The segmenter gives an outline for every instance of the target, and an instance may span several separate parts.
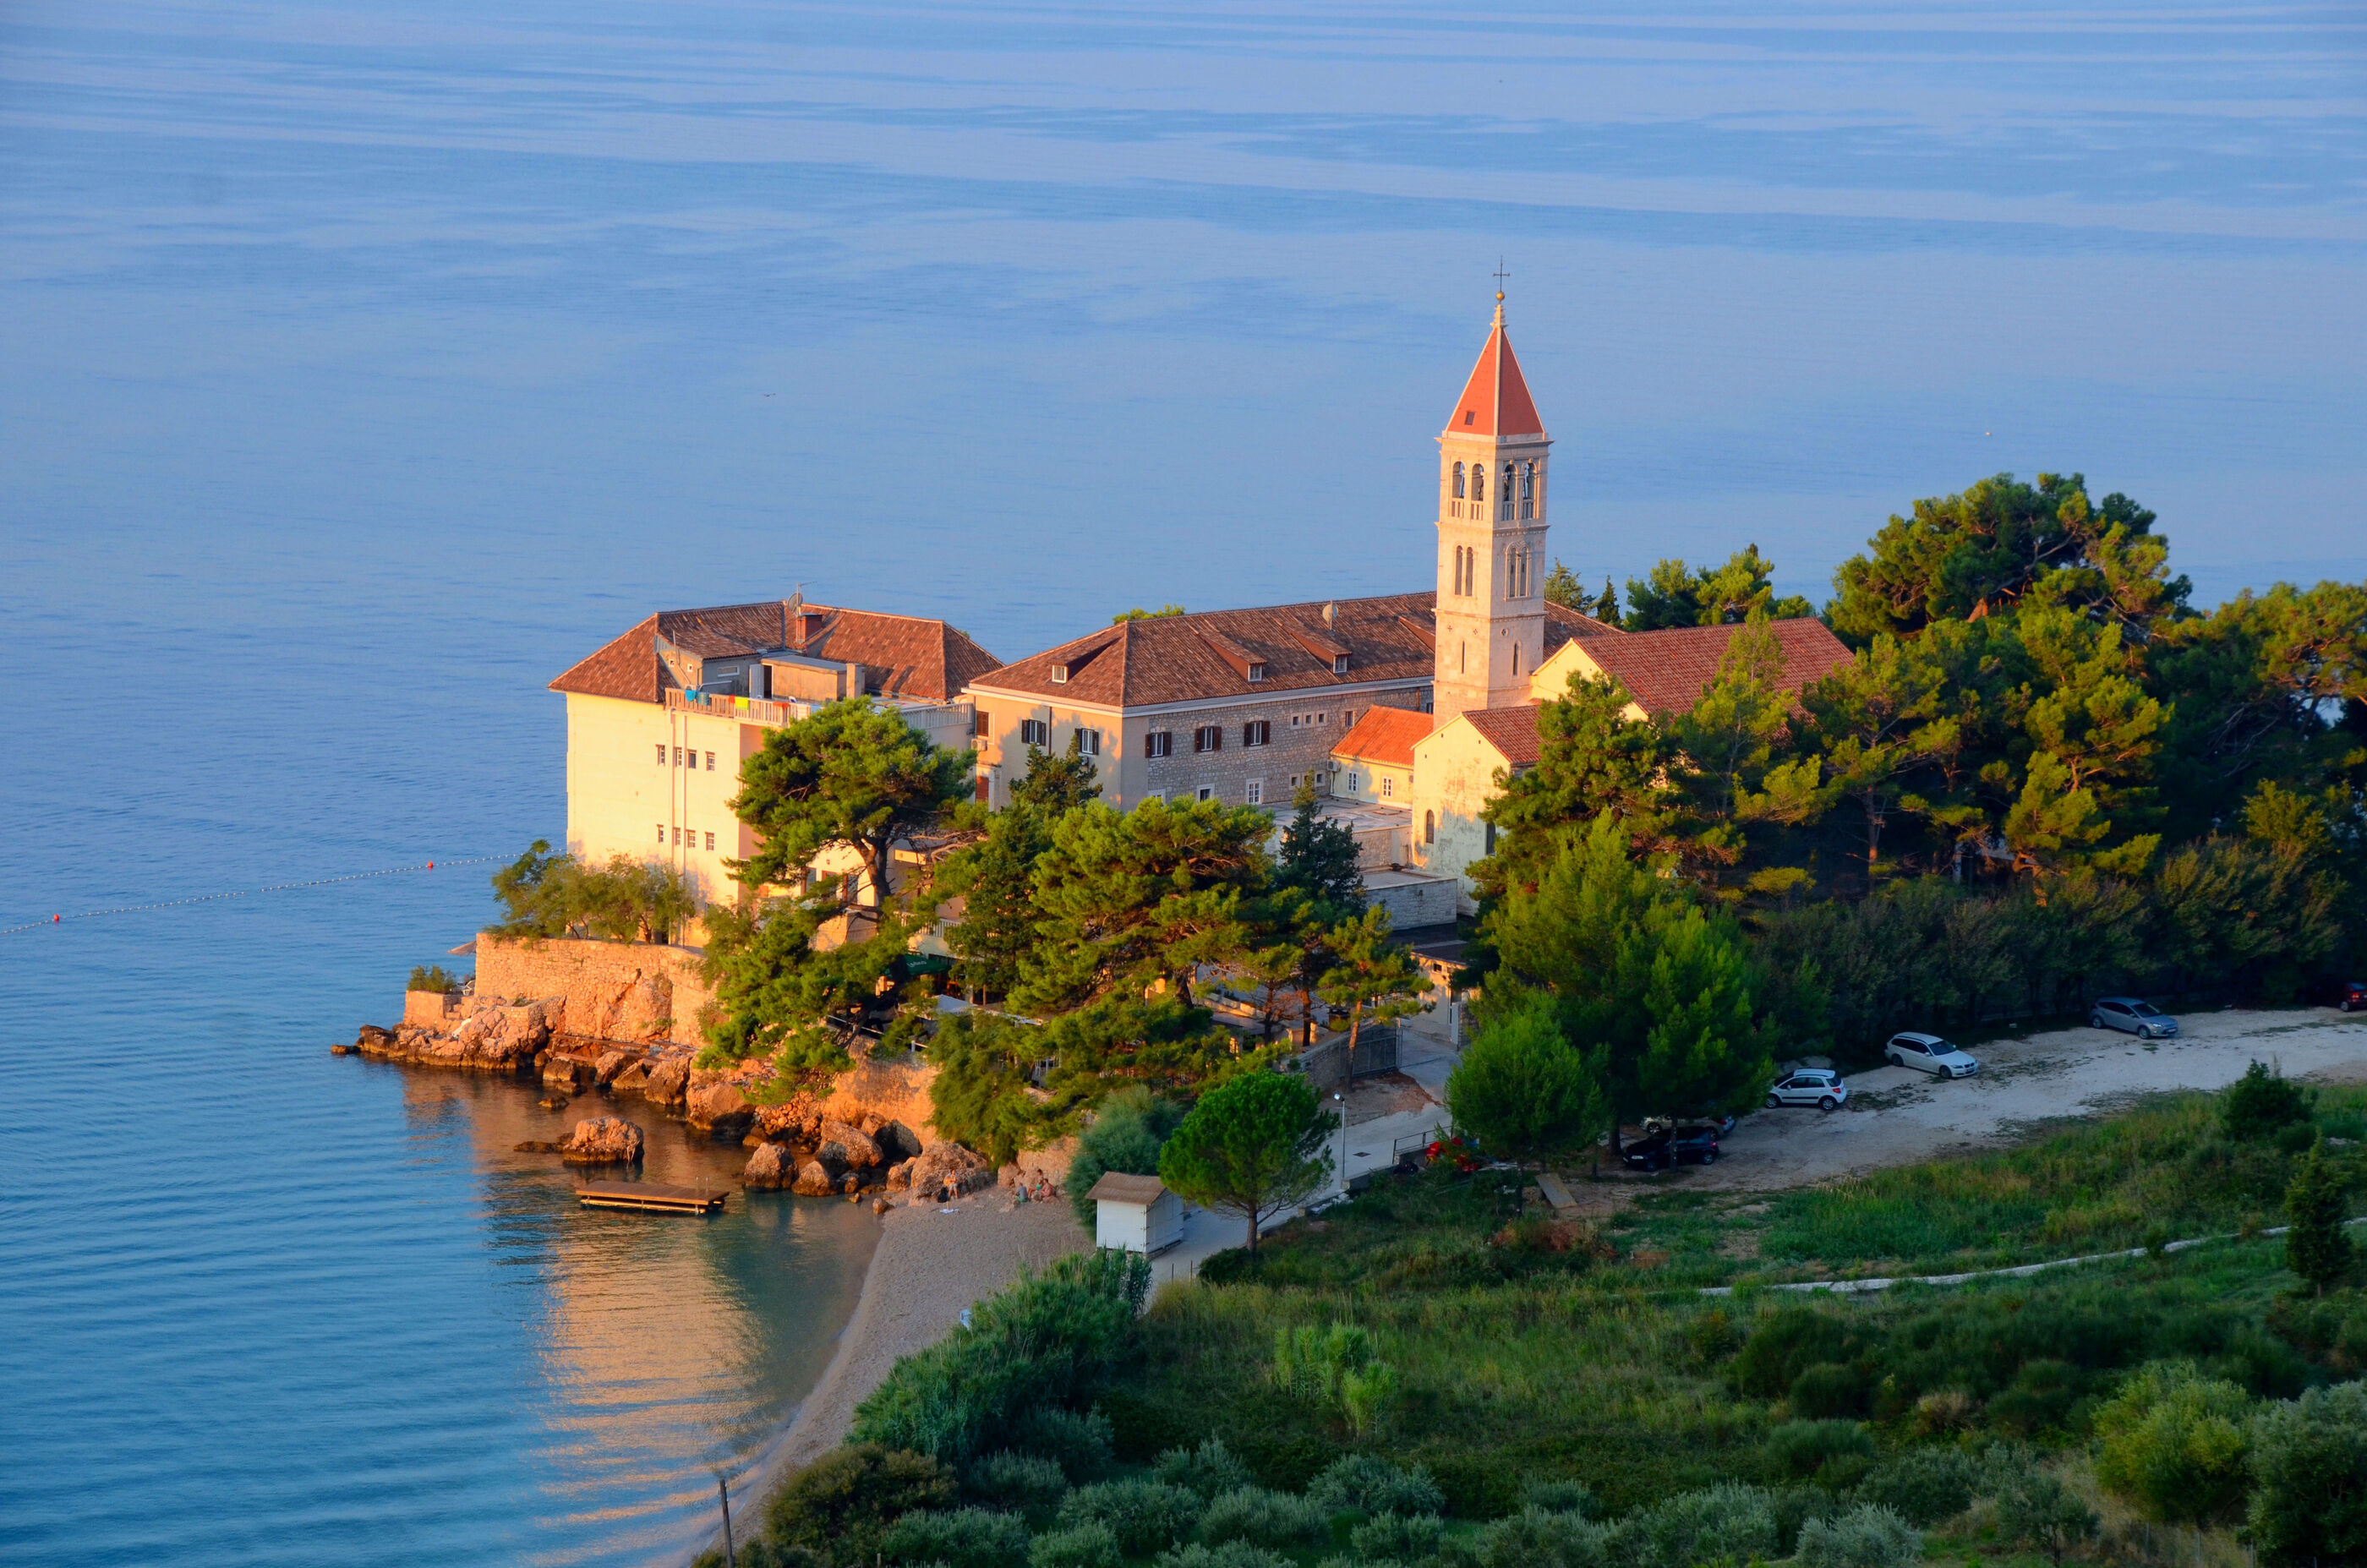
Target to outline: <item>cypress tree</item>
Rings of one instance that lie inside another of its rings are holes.
[[[2322,1136],[2304,1157],[2286,1193],[2285,1209],[2290,1226],[2286,1235],[2286,1258],[2288,1267],[2322,1296],[2327,1284],[2339,1279],[2351,1262],[2351,1246],[2343,1230],[2343,1190],[2325,1159]]]

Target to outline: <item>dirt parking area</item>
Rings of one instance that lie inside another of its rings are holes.
[[[1846,1107],[1829,1114],[1808,1108],[1765,1109],[1745,1117],[1724,1142],[1716,1167],[1670,1174],[1689,1190],[1756,1190],[1795,1187],[2017,1140],[2050,1122],[2103,1115],[2150,1094],[2180,1089],[2218,1090],[2240,1077],[2256,1057],[2293,1077],[2327,1081],[2367,1081],[2367,1015],[2347,1016],[2324,1009],[2181,1015],[2178,1038],[2146,1043],[2117,1032],[2077,1027],[1971,1047],[1982,1066],[1976,1077],[1941,1083],[1920,1072],[1887,1066],[1847,1076],[1852,1097]]]

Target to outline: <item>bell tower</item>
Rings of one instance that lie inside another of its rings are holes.
[[[1467,710],[1526,705],[1531,679],[1544,655],[1547,457],[1549,441],[1506,333],[1501,290],[1489,333],[1440,440],[1440,460],[1433,706],[1440,727]]]

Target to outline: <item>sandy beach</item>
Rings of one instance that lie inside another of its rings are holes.
[[[749,1473],[732,1485],[737,1534],[746,1540],[758,1527],[759,1508],[783,1475],[811,1461],[844,1439],[856,1406],[901,1357],[935,1343],[957,1324],[961,1311],[1014,1280],[1024,1267],[1039,1266],[1090,1244],[1065,1200],[1013,1206],[1008,1192],[990,1190],[950,1205],[900,1205],[882,1216],[882,1235],[868,1269],[857,1306],[842,1333],[835,1356],[781,1434]],[[719,1532],[700,1549],[721,1544]]]

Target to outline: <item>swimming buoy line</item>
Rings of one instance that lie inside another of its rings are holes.
[[[85,911],[74,914],[55,914],[48,919],[0,930],[0,938],[65,922],[160,909],[392,875],[433,871],[440,865],[448,867],[494,863],[504,858],[499,856],[479,856],[408,865],[295,882],[259,888],[196,896],[179,899]]]

